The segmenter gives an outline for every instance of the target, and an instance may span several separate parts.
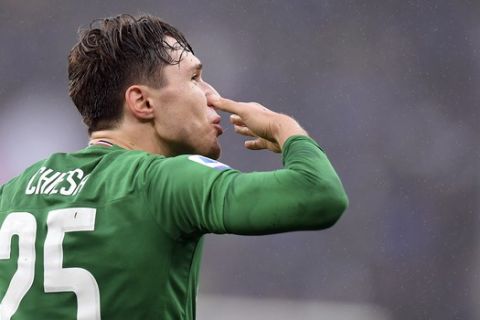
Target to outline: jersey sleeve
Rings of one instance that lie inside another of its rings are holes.
[[[299,230],[308,230],[325,228],[333,224],[345,209],[348,201],[342,185],[336,173],[325,154],[311,137],[296,136],[288,139],[284,145],[283,156],[284,168],[277,171],[244,173],[231,169],[227,166],[213,160],[199,156],[182,156],[165,159],[152,167],[149,174],[150,182],[147,192],[155,204],[155,220],[175,237],[197,233],[229,233],[249,235],[257,235]]]

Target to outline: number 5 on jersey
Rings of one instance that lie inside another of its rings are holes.
[[[100,301],[98,284],[90,272],[80,268],[62,268],[63,260],[62,242],[66,232],[83,231],[93,231],[95,226],[95,218],[96,210],[91,208],[69,208],[50,211],[47,218],[48,231],[44,245],[44,289],[46,293],[55,292],[75,292],[77,299],[77,320],[100,319]],[[34,216],[27,212],[16,212],[8,214],[0,229],[0,259],[10,259],[11,241],[14,234],[19,236],[19,246],[18,267],[0,304],[0,320],[9,320],[15,314],[22,299],[33,284],[35,267],[35,247],[37,223]]]

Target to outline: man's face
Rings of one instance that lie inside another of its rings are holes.
[[[162,87],[153,91],[153,99],[155,114],[155,129],[159,139],[169,150],[170,155],[191,154],[200,154],[217,160],[220,155],[220,149],[218,137],[223,131],[220,125],[220,117],[213,108],[207,105],[207,94],[218,94],[215,89],[202,79],[201,64],[198,58],[189,52],[185,51],[179,64],[175,65],[167,65],[162,69],[164,82]],[[173,52],[173,57],[178,58],[182,52],[181,48]],[[171,38],[166,39],[171,43],[176,42]]]

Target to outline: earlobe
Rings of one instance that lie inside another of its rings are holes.
[[[149,100],[149,89],[145,86],[137,85],[133,85],[128,88],[125,92],[125,101],[128,109],[132,115],[140,120],[146,120],[154,118],[154,111],[152,106]]]

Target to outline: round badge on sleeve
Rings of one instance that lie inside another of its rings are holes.
[[[200,164],[211,168],[217,170],[222,171],[228,169],[232,169],[229,166],[220,162],[201,155],[192,155],[187,158],[190,160]]]

